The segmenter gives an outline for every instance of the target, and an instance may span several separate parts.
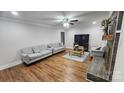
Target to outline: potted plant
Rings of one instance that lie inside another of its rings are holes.
[[[102,19],[101,25],[103,28],[104,34],[107,35],[108,35],[108,27],[111,23],[111,20],[109,19],[104,19],[103,21]]]

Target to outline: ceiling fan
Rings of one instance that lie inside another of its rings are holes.
[[[74,19],[64,18],[62,22],[63,24],[66,23],[71,24],[69,25],[74,25],[74,23],[80,21],[76,19]]]
[[[79,20],[75,19],[64,18],[62,21],[63,28],[64,27],[69,28],[70,25],[74,25],[76,21],[77,23],[78,21]]]

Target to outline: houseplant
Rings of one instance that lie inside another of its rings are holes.
[[[103,19],[101,23],[102,28],[103,26],[104,35],[108,35],[108,28],[111,23],[111,20],[109,19]]]

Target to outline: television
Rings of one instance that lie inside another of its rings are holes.
[[[74,43],[78,44],[79,46],[83,46],[85,51],[88,51],[89,45],[89,34],[76,34],[74,37]]]

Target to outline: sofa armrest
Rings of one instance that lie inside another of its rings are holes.
[[[91,53],[92,57],[93,56],[103,57],[104,53],[104,51],[98,50],[92,50]]]
[[[99,53],[100,51],[100,53],[105,51],[101,50],[92,50],[92,52],[94,52]]]
[[[48,48],[46,49],[52,51],[53,50],[52,46],[51,48]]]
[[[64,44],[63,43],[59,43],[59,44],[60,47],[64,47]]]
[[[21,54],[21,60],[24,62],[29,62],[30,60],[29,56],[27,55],[29,54]]]
[[[29,55],[27,54],[23,54],[25,53],[21,54],[21,57],[25,57]]]

